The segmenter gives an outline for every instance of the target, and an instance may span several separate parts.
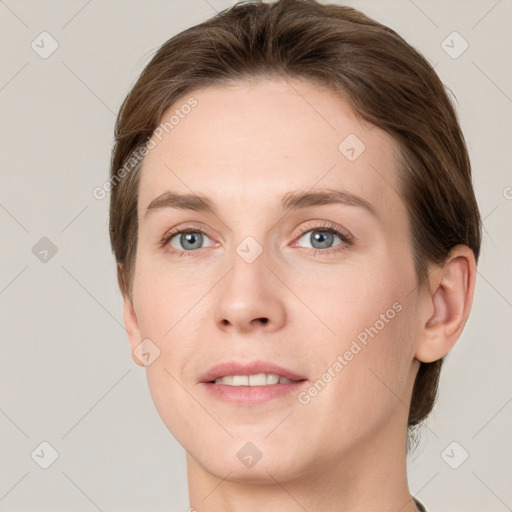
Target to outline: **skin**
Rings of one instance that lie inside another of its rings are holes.
[[[358,119],[339,95],[304,80],[261,79],[197,90],[171,107],[163,120],[193,95],[199,104],[150,150],[143,163],[138,200],[139,233],[132,297],[125,296],[124,317],[133,355],[142,339],[150,339],[161,353],[146,369],[150,391],[161,418],[186,451],[190,505],[200,512],[279,510],[285,512],[311,510],[356,512],[372,510],[400,512],[417,510],[411,499],[406,473],[407,410],[420,361],[435,361],[448,352],[459,338],[471,306],[475,277],[473,253],[465,246],[454,247],[443,267],[431,267],[427,285],[418,288],[413,262],[408,215],[398,191],[398,170],[395,142],[387,133]],[[397,303],[402,308],[307,405],[294,395],[251,406],[236,406],[210,397],[198,377],[215,364],[226,361],[269,360],[306,377],[311,386],[349,349],[353,340]],[[340,204],[319,205],[292,211],[280,211],[277,204],[286,193],[331,188],[358,195],[373,206],[374,214],[359,206]],[[146,210],[149,204],[164,191],[207,195],[215,206],[215,213],[166,208]],[[163,247],[159,242],[170,229],[193,225],[204,235],[202,247],[179,256],[191,245],[177,235]],[[311,235],[324,230],[325,221],[352,235],[351,245],[334,236],[330,246],[312,251]],[[364,153],[350,162],[337,147],[351,133],[365,143]],[[247,236],[255,238],[263,252],[250,264],[235,251]],[[250,441],[263,456],[251,469],[242,464],[236,453]]]

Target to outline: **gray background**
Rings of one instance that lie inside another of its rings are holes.
[[[133,363],[122,321],[122,304],[107,236],[108,198],[96,200],[91,192],[106,181],[115,115],[122,101],[156,48],[177,32],[206,19],[233,2],[217,0],[163,1],[0,1],[0,88],[1,126],[0,223],[3,249],[0,253],[0,309],[2,334],[0,380],[0,511],[187,511],[188,505],[184,451],[162,424],[149,395],[144,370]],[[426,56],[454,94],[472,160],[476,192],[485,222],[483,253],[479,267],[473,312],[460,341],[448,358],[441,381],[441,396],[422,434],[421,443],[409,460],[410,489],[434,511],[512,511],[510,423],[512,419],[511,346],[510,340],[512,297],[511,243],[512,181],[512,145],[511,0],[453,1],[401,0],[385,1],[345,1],[395,29]],[[52,48],[45,30],[59,45],[53,54],[44,59],[39,54]],[[45,440],[59,455],[48,469],[40,467],[53,461]],[[53,256],[49,243],[46,236],[58,250]]]

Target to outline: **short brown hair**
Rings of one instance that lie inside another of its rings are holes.
[[[478,261],[481,239],[481,220],[471,181],[471,168],[466,146],[454,109],[442,83],[426,59],[392,30],[352,8],[334,5],[322,5],[313,0],[281,0],[272,4],[254,1],[237,4],[206,21],[174,36],[161,46],[144,70],[121,106],[115,128],[115,140],[111,161],[110,238],[117,263],[119,285],[124,296],[131,299],[138,229],[137,200],[141,160],[120,180],[118,172],[134,152],[144,147],[162,119],[164,112],[180,98],[196,89],[256,77],[305,78],[335,90],[347,101],[358,116],[388,132],[397,143],[402,161],[400,172],[400,194],[409,212],[414,260],[419,286],[426,280],[429,264],[442,264],[453,247],[461,243],[470,247]],[[409,413],[408,427],[419,424],[430,412],[435,402],[442,360],[421,364],[415,382]]]

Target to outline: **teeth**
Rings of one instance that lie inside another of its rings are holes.
[[[278,375],[272,374],[268,374],[266,377],[266,384],[276,384],[278,383],[280,379]]]
[[[236,375],[232,377],[232,386],[245,386],[249,385],[249,377],[247,376],[236,376]]]
[[[263,373],[260,374],[252,375],[248,377],[248,384],[251,386],[262,386],[266,385],[266,375]]]
[[[271,385],[281,383],[291,383],[293,380],[274,374],[269,374],[259,373],[261,374],[249,375],[242,375],[224,376],[215,380],[215,384],[223,384],[235,386],[260,386]]]

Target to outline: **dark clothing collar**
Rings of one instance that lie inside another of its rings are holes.
[[[420,512],[426,512],[426,510],[425,508],[417,499],[413,498]]]

